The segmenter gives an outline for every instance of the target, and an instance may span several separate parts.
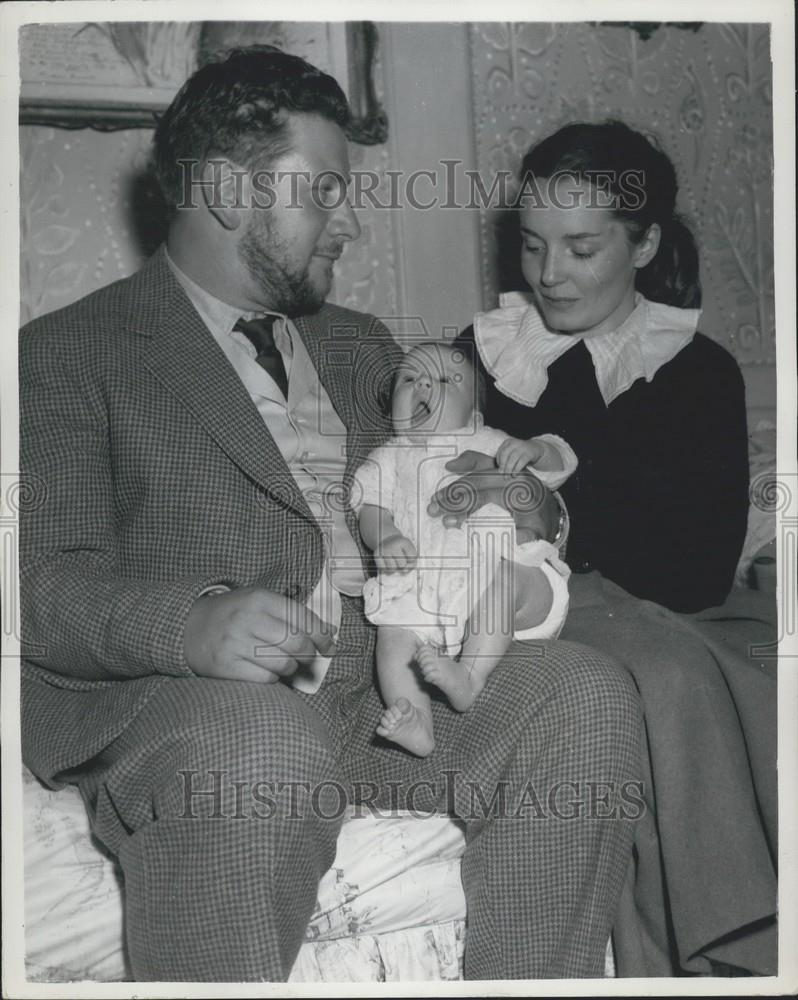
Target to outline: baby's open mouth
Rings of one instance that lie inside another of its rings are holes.
[[[416,421],[425,419],[431,412],[431,411],[428,401],[419,400],[413,410],[412,419]]]

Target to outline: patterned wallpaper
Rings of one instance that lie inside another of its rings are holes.
[[[20,131],[21,187],[21,322],[68,304],[87,293],[133,272],[158,242],[160,200],[146,170],[151,131],[131,130],[105,134],[88,130],[69,131],[36,126],[23,126]]]
[[[162,202],[148,167],[151,130],[126,130],[107,134],[88,130],[68,131],[37,126],[23,126],[21,132],[21,323],[67,304],[92,291],[135,271],[160,242],[164,231]],[[393,214],[366,208],[357,213],[364,235],[348,248],[336,267],[337,277],[333,300],[348,307],[392,315],[396,313]],[[351,152],[353,167],[384,172],[389,164],[386,148],[353,146]]]
[[[151,129],[133,129],[104,133],[89,129],[67,130],[29,125],[20,128],[21,323],[70,303],[88,293],[136,271],[165,236],[165,210],[150,165]],[[348,307],[390,316],[398,314],[394,213],[377,211],[367,204],[357,214],[363,232],[360,239],[347,247],[336,267],[336,284],[330,299]],[[253,40],[274,42],[309,57],[326,51],[311,30],[315,25],[269,21],[265,28],[270,34]],[[375,171],[381,179],[374,196],[382,202],[388,198],[389,152],[385,145],[368,147],[352,144],[349,151],[353,169]],[[252,27],[233,22],[207,25],[202,44],[210,49],[245,43],[238,30]],[[384,75],[378,50],[373,72],[377,98],[384,99]]]
[[[614,116],[641,130],[657,134],[675,163],[680,185],[680,210],[692,224],[701,249],[704,310],[701,329],[728,347],[743,366],[775,364],[773,249],[771,70],[768,25],[722,24],[667,26],[590,25],[583,23],[483,23],[470,26],[477,167],[488,179],[499,169],[516,171],[529,144],[570,120],[598,120]],[[508,282],[507,269],[497,250],[497,226],[502,220],[484,210],[481,219],[483,294],[487,308],[495,305],[497,292]]]

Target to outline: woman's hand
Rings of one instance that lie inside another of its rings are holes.
[[[447,470],[461,474],[460,478],[435,493],[428,507],[430,516],[442,516],[445,526],[459,527],[469,515],[487,503],[493,502],[511,512],[516,525],[516,541],[523,543],[538,538],[550,540],[556,536],[559,520],[559,506],[553,494],[530,472],[509,476],[498,469],[493,457],[469,450],[447,463]]]
[[[417,553],[413,541],[400,533],[383,540],[374,551],[373,555],[377,568],[382,572],[401,572],[410,570],[415,564],[417,559]]]

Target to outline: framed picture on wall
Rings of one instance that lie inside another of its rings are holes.
[[[373,22],[292,22],[286,21],[140,22],[31,23],[20,28],[20,124],[40,124],[66,128],[91,128],[106,131],[128,128],[151,128],[186,78],[197,68],[230,48],[258,43],[270,44],[299,55],[333,75],[347,94],[354,116],[349,133],[353,141],[371,145],[386,141],[388,122],[375,93],[372,70],[377,44],[377,30]]]

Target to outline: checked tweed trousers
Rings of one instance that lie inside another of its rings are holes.
[[[138,980],[212,981],[283,980],[289,974],[315,901],[317,882],[333,861],[341,816],[341,789],[372,804],[454,811],[466,822],[467,846],[462,868],[468,911],[465,961],[467,979],[599,977],[632,843],[634,819],[588,815],[586,789],[591,782],[618,788],[639,778],[641,718],[638,697],[630,676],[588,648],[565,642],[514,644],[471,711],[462,715],[434,702],[437,750],[423,761],[372,740],[381,702],[371,686],[345,732],[329,712],[324,687],[317,696],[301,696],[286,687],[188,678],[164,682],[122,735],[71,779],[79,781],[98,835],[120,859],[124,870],[128,948]],[[284,795],[264,795],[281,784]]]

